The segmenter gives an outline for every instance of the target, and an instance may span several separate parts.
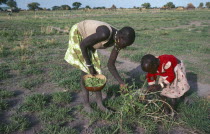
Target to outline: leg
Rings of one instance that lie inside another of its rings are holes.
[[[82,90],[82,93],[83,97],[82,95],[84,103],[84,107],[85,111],[89,113],[93,111],[92,110],[89,103],[89,91],[85,89],[83,78],[82,78],[85,74],[83,71],[81,74],[81,81],[80,82]]]
[[[170,109],[168,105],[164,103],[163,106],[163,107],[165,114],[170,114]],[[160,95],[161,100],[167,102],[167,98],[164,96],[162,96]]]
[[[100,110],[106,112],[104,111],[108,111],[109,110],[105,108],[102,103],[102,95],[101,91],[97,91],[96,94],[96,101],[98,106]]]
[[[178,113],[177,112],[177,106],[179,103],[179,98],[174,98],[172,99],[171,100],[171,104],[170,104],[174,110],[175,111],[173,117],[176,119],[180,118],[179,117]]]
[[[171,100],[171,104],[170,104],[175,111],[177,111],[177,104],[176,106],[177,102],[177,100],[178,99],[174,98],[172,99]]]

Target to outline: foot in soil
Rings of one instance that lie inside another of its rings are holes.
[[[91,105],[84,105],[84,110],[88,113],[92,113],[93,111],[91,107],[89,106]]]
[[[110,112],[112,111],[108,109],[102,105],[98,105],[98,107],[101,111],[106,112]]]

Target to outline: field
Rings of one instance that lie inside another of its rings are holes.
[[[210,127],[209,110],[210,104],[208,98],[210,94],[210,69],[210,10],[180,11],[154,11],[122,10],[112,11],[97,10],[88,12],[80,11],[36,11],[38,12],[25,11],[14,13],[10,16],[3,12],[0,12],[0,133],[11,133],[20,134],[24,133],[51,134],[93,134],[141,133],[182,134],[204,134],[210,133]],[[63,59],[68,45],[68,32],[73,24],[85,19],[90,19],[103,21],[108,23],[119,29],[124,26],[130,26],[134,28],[136,32],[136,39],[133,45],[127,48],[120,53],[118,60],[116,64],[120,74],[129,85],[130,89],[127,94],[119,94],[119,87],[117,81],[112,77],[107,68],[107,61],[111,49],[98,51],[102,64],[102,68],[103,74],[107,76],[108,81],[103,91],[104,105],[116,111],[112,113],[105,113],[100,111],[96,106],[94,93],[90,93],[91,102],[94,112],[90,114],[85,113],[83,110],[81,89],[79,84],[81,72],[70,65]],[[150,96],[150,101],[146,102],[139,99],[145,86],[146,88],[144,74],[140,68],[140,61],[141,57],[148,53],[156,55],[167,54],[172,54],[183,60],[186,66],[187,75],[191,88],[187,94],[188,104],[181,100],[178,106],[178,115],[176,119],[172,118],[160,111],[162,103],[158,101],[155,94]]]

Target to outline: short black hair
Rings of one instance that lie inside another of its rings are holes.
[[[147,54],[143,56],[141,60],[141,66],[143,71],[147,70],[146,69],[146,68],[150,68],[156,65],[157,63],[157,59],[154,55],[148,54]]]
[[[124,39],[127,45],[131,45],[134,41],[135,39],[135,32],[133,28],[127,26],[125,27],[124,27],[118,31],[118,33],[119,37]]]

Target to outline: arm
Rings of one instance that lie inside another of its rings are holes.
[[[114,47],[110,55],[110,57],[108,63],[108,68],[111,73],[111,74],[114,76],[115,80],[116,78],[119,83],[120,84],[125,84],[121,77],[120,77],[115,65],[116,60],[119,53],[116,49],[115,46]]]
[[[88,54],[88,51],[92,48],[93,48],[94,45],[102,41],[107,39],[110,35],[110,33],[109,29],[105,26],[101,26],[96,29],[96,33],[93,34],[84,39],[80,44],[80,49],[81,47],[82,54],[85,60],[87,65],[92,65],[92,63]],[[92,68],[93,70],[93,66],[89,66],[89,70],[90,69]]]
[[[164,82],[165,84],[169,84],[173,82],[175,78],[174,66],[173,68],[171,64],[173,64],[171,62],[167,62],[164,68],[165,70],[165,74],[163,75],[168,76]]]
[[[148,85],[154,85],[157,77],[155,74],[147,73],[146,77],[147,79]]]
[[[165,66],[164,67],[165,71],[164,76],[167,76],[166,81],[165,79],[162,83],[155,85],[150,86],[149,89],[151,91],[158,91],[162,89],[160,88],[166,88],[168,84],[172,83],[174,81],[175,77],[174,69],[171,65],[171,62],[167,62]]]
[[[156,78],[157,80],[157,75],[149,73],[148,72],[146,76],[149,87],[148,85],[148,91],[151,92],[156,92],[160,90],[161,89],[161,85],[157,84],[159,85],[155,84]]]

